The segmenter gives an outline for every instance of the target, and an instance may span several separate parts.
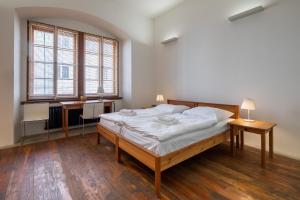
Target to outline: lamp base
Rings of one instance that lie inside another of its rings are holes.
[[[249,119],[244,119],[245,122],[253,122],[251,123],[255,122],[255,120]]]

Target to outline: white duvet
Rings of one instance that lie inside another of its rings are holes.
[[[166,115],[163,118],[159,117],[144,118],[144,119],[141,118],[126,120],[123,125],[128,129],[130,129],[140,133],[141,134],[146,137],[150,137],[156,139],[160,141],[164,141],[183,134],[199,130],[202,130],[214,126],[218,122],[215,114],[211,114],[204,116],[185,115],[180,113],[176,113],[178,114]]]
[[[119,125],[123,125],[131,121],[145,121],[149,120],[149,118],[162,115],[171,114],[172,112],[173,111],[169,110],[160,109],[156,107],[152,108],[142,109],[137,109],[129,110],[135,113],[136,114],[131,116],[129,115],[120,114],[120,112],[111,113],[105,114],[100,115],[100,117],[104,119],[112,122]]]

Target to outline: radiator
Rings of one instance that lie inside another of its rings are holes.
[[[51,129],[55,129],[62,128],[62,107],[60,106],[56,106],[58,107],[50,107],[49,110],[49,127],[46,126],[46,130],[47,128]]]
[[[62,107],[60,106],[56,106],[54,107],[50,107],[49,110],[49,128],[47,124],[46,124],[45,128],[47,131],[48,127],[50,130],[53,129],[57,129],[62,128]],[[74,110],[69,110],[68,120],[69,124],[68,122],[69,127],[79,125],[79,123],[83,124],[82,123],[82,121],[80,122],[80,115],[82,114],[82,109],[76,109]],[[93,123],[97,122],[97,119],[93,119],[91,120],[85,120],[85,124],[89,123]]]

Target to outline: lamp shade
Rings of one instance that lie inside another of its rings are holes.
[[[164,96],[159,94],[158,96],[157,94],[156,101],[159,102],[163,102],[164,100]]]
[[[97,93],[100,94],[104,93],[104,88],[101,86],[99,86],[97,90]]]
[[[248,110],[255,110],[256,108],[255,101],[253,99],[247,98],[246,100],[245,98],[241,106],[241,109]]]

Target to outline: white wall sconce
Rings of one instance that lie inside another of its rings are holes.
[[[172,37],[171,37],[162,41],[161,43],[165,45],[166,45],[173,42],[177,41],[179,38],[176,36]]]
[[[228,20],[232,22],[245,17],[261,12],[265,10],[266,9],[262,6],[258,6],[256,7],[245,11],[229,17]]]

